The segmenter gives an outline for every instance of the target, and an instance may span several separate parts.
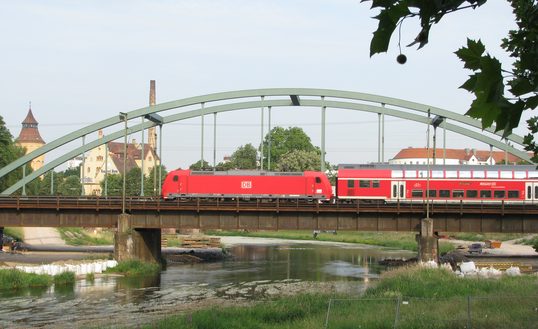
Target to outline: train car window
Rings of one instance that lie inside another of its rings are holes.
[[[380,186],[380,181],[378,180],[374,180],[372,183],[372,187],[375,188],[379,188]]]
[[[491,191],[487,190],[481,190],[480,193],[480,198],[491,198]]]
[[[517,190],[511,190],[510,192],[509,190],[507,195],[510,200],[510,198],[515,199],[513,198],[518,199],[519,197],[519,191]]]
[[[527,188],[527,199],[532,199],[532,188],[533,187],[529,186]]]
[[[348,188],[354,188],[354,181],[352,180],[348,180],[347,185]]]
[[[431,197],[437,197],[437,190],[429,190],[428,192],[428,196]]]
[[[526,172],[522,171],[515,171],[514,174],[514,178],[519,179],[525,179],[526,177]]]
[[[416,178],[417,176],[417,174],[415,170],[405,170],[405,177],[408,178]]]
[[[464,191],[462,190],[453,190],[452,193],[452,197],[455,198],[460,198],[464,197]]]
[[[466,196],[469,198],[477,198],[478,194],[478,191],[476,190],[467,190],[466,192]]]
[[[423,178],[427,178],[427,173],[429,173],[425,170],[419,170],[418,173],[418,177]]]
[[[433,170],[431,174],[432,176],[430,177],[435,178],[444,178],[444,172],[441,170]]]
[[[512,179],[513,176],[512,171],[501,171],[500,174],[500,178],[507,179]]]
[[[359,180],[359,187],[362,188],[370,188],[370,180]]]
[[[534,191],[535,192],[534,196],[535,198],[538,197],[538,186],[535,186]]]
[[[414,197],[423,197],[423,190],[412,190],[411,196]]]
[[[173,181],[176,182],[178,181],[178,176],[176,175],[173,176]]]
[[[392,195],[393,193],[393,198],[396,198],[397,196],[397,185],[393,185],[393,191]]]
[[[316,177],[316,180],[315,180],[317,184],[321,183],[321,178],[320,177]]]
[[[394,178],[403,178],[403,171],[401,170],[392,170],[391,177]]]
[[[401,185],[399,187],[400,192],[399,190],[400,194],[400,198],[404,198],[404,187],[405,186]]]
[[[538,172],[536,171],[529,171],[528,174],[528,178],[538,178]]]
[[[485,176],[484,171],[473,171],[473,178],[485,178]]]
[[[446,171],[446,178],[457,178],[457,171]]]
[[[499,174],[498,171],[486,171],[486,178],[499,178]]]
[[[450,191],[448,190],[439,190],[439,197],[447,198],[450,197]]]
[[[460,171],[459,174],[459,178],[471,178],[471,172],[469,171]]]
[[[504,198],[505,196],[505,191],[496,190],[495,192],[494,190],[494,198]]]

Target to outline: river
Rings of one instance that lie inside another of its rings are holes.
[[[18,328],[39,327],[70,328],[80,326],[132,325],[150,322],[163,315],[214,305],[237,305],[276,296],[309,291],[332,292],[345,292],[358,295],[375,280],[385,268],[377,263],[382,258],[412,257],[413,253],[359,245],[324,245],[304,243],[290,243],[274,245],[235,245],[229,250],[232,257],[223,261],[182,265],[169,262],[167,269],[156,277],[135,280],[121,277],[97,276],[93,282],[78,279],[74,288],[49,288],[0,293],[0,328]]]

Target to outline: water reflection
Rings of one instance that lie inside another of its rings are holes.
[[[385,269],[376,263],[384,257],[412,257],[408,252],[382,250],[368,247],[349,247],[303,244],[290,244],[277,246],[243,245],[233,247],[230,251],[234,258],[219,262],[184,265],[169,264],[168,268],[156,277],[140,278],[96,277],[94,281],[80,280],[76,282],[74,289],[57,287],[25,290],[14,292],[0,292],[0,327],[24,328],[33,326],[56,327],[71,327],[74,322],[85,320],[84,326],[99,323],[116,324],[135,323],[151,316],[151,312],[166,313],[183,309],[197,303],[234,301],[257,299],[277,295],[324,289],[359,293]]]

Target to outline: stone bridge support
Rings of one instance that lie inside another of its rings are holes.
[[[136,260],[146,262],[161,263],[161,229],[145,228],[132,228],[131,217],[129,214],[120,214],[118,217],[117,231],[115,235],[114,256],[117,261]]]
[[[438,262],[439,254],[438,244],[438,240],[436,236],[434,236],[433,225],[433,219],[429,218],[422,218],[420,225],[420,233],[416,235],[416,237],[418,244],[418,255],[419,261],[425,262],[434,260],[432,261]]]

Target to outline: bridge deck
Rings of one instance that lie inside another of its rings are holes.
[[[388,231],[416,231],[421,218],[426,217],[426,202],[414,203],[354,202],[323,203],[298,200],[256,200],[236,199],[232,200],[196,198],[170,201],[157,198],[128,197],[126,201],[126,211],[132,215],[134,226],[138,228],[156,228],[163,227],[217,229],[322,229]],[[61,226],[114,227],[122,208],[122,199],[117,197],[102,198],[94,197],[29,197],[14,196],[0,198],[0,226]],[[538,232],[538,203],[510,204],[489,204],[483,203],[471,204],[461,203],[441,203],[429,204],[429,214],[434,220],[435,230],[442,231],[511,232]]]

